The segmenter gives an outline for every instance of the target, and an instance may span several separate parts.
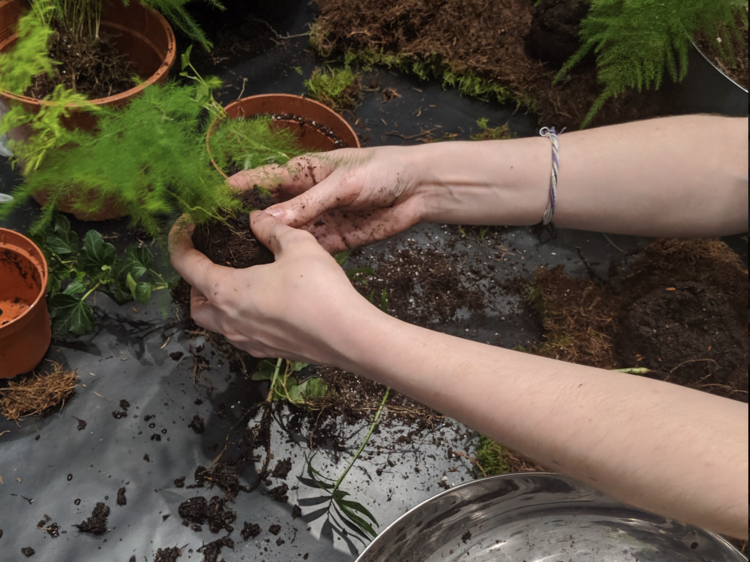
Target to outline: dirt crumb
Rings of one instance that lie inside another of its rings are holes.
[[[127,503],[126,492],[126,488],[124,487],[120,487],[122,488],[119,488],[117,493],[116,504],[119,506],[125,506]]]
[[[153,562],[174,562],[180,557],[182,553],[180,549],[176,547],[169,547],[164,549],[158,548]]]
[[[107,530],[107,519],[110,514],[110,508],[100,501],[95,506],[95,507],[90,517],[76,526],[80,532],[98,535],[104,534]]]
[[[245,541],[254,538],[253,539],[260,535],[262,531],[260,526],[256,524],[252,524],[248,522],[245,522],[241,531],[241,535]]]

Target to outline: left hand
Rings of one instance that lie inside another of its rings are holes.
[[[379,313],[352,286],[346,274],[338,264],[316,241],[310,233],[289,227],[264,212],[253,212],[250,217],[251,228],[259,240],[273,252],[276,259],[274,263],[239,269],[217,265],[194,248],[191,237],[193,228],[179,220],[171,230],[169,240],[172,265],[191,286],[191,314],[196,324],[210,331],[223,334],[232,344],[256,357],[279,357],[317,364],[342,365],[351,351],[346,344],[351,331],[365,324],[362,320],[365,316]],[[351,328],[352,319],[358,319]]]

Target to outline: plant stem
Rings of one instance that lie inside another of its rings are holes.
[[[81,299],[82,302],[86,300],[89,296],[101,286],[101,282],[97,282],[97,284],[86,293]]]
[[[337,481],[331,493],[333,496],[343,482],[368,443],[378,423],[385,406],[390,393],[391,388],[387,388],[386,392],[383,398],[374,420],[365,439],[358,450],[345,471]]]
[[[272,402],[275,396],[276,390],[276,384],[280,372],[281,366],[284,360],[280,358],[277,361],[275,369],[273,376],[271,380],[271,386],[269,394],[266,402]]]
[[[613,369],[612,372],[618,372],[627,374],[642,375],[650,373],[652,369],[644,368],[624,368],[622,369]]]

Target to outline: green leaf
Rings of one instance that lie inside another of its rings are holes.
[[[83,248],[78,263],[79,267],[88,274],[97,279],[103,276],[103,272],[108,273],[112,268],[116,261],[116,251],[113,245],[105,241],[100,233],[94,230],[90,230],[84,238]]]
[[[352,252],[352,250],[348,250],[337,253],[334,257],[340,266],[343,266],[350,256]]]
[[[148,304],[154,287],[153,283],[145,282],[139,282],[136,287],[135,292],[135,298],[144,304]]]
[[[121,266],[122,269],[129,272],[132,276],[136,280],[149,271],[153,261],[153,256],[147,247],[141,246],[129,246],[126,251]]]
[[[377,536],[377,533],[369,522],[358,515],[348,506],[342,504],[347,503],[356,503],[354,502],[336,502],[343,514],[347,518],[364,534],[368,535],[373,538]]]
[[[256,381],[268,381],[272,380],[275,369],[275,364],[267,360],[262,360],[259,364],[255,372],[251,375],[251,380]]]
[[[79,279],[75,279],[71,281],[63,292],[63,294],[68,295],[74,296],[81,293],[85,292],[88,286]]]
[[[135,297],[136,299],[136,293],[137,283],[129,271],[126,276],[126,285],[128,289],[131,293],[134,299]]]
[[[375,270],[371,267],[358,267],[346,271],[347,277],[352,278],[358,275],[373,275]]]
[[[185,51],[181,56],[181,70],[184,71],[190,66],[190,57],[192,49],[192,43]]]
[[[308,366],[310,364],[299,362],[295,362],[293,368],[294,372],[298,372],[302,370]]]
[[[306,399],[320,399],[325,397],[328,392],[328,387],[321,378],[311,378],[308,379],[298,386],[300,393]]]
[[[355,510],[361,513],[368,518],[377,526],[379,526],[379,524],[371,512],[365,507],[361,504],[357,502],[341,499],[336,502],[341,506],[345,506],[353,510]]]
[[[53,333],[58,336],[65,336],[72,332],[78,335],[84,335],[92,332],[94,327],[93,309],[83,301],[70,295],[62,294],[58,294],[50,300],[49,304]]]

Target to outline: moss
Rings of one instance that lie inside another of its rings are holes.
[[[315,99],[337,111],[352,110],[357,107],[361,94],[360,76],[351,70],[348,64],[343,68],[316,68],[310,78],[304,82],[305,87],[309,96]]]
[[[480,132],[470,135],[470,140],[478,141],[491,140],[504,140],[516,138],[517,135],[511,130],[507,122],[501,126],[495,127],[489,127],[489,120],[485,118],[480,118],[477,122],[480,129]]]
[[[481,471],[484,476],[490,476],[511,473],[511,467],[506,455],[507,451],[504,446],[485,436],[480,435],[476,453],[476,461]]]

